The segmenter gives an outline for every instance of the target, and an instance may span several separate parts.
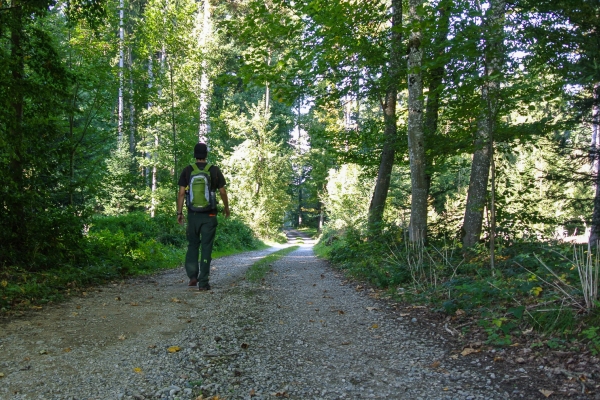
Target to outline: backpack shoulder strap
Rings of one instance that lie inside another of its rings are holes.
[[[193,173],[196,173],[200,172],[200,171],[197,165],[195,164],[197,163],[191,163],[190,165],[192,168]]]
[[[213,165],[209,163],[207,163],[203,170],[204,172],[208,173],[210,169]]]

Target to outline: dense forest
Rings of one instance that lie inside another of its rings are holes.
[[[0,3],[0,149],[2,204],[0,211],[0,274],[3,310],[14,308],[18,296],[45,282],[118,275],[139,269],[178,264],[186,238],[174,223],[178,173],[193,160],[194,143],[208,142],[210,162],[220,165],[226,177],[233,219],[219,229],[222,246],[241,249],[258,246],[254,237],[277,239],[283,227],[309,227],[321,232],[320,252],[339,266],[406,299],[431,301],[450,314],[489,307],[489,298],[506,305],[485,329],[502,344],[527,317],[534,326],[569,334],[582,329],[575,311],[592,309],[597,304],[598,266],[593,252],[600,233],[599,137],[600,55],[600,6],[596,0],[337,0],[70,0],[10,0]],[[587,312],[586,331],[600,352],[600,316]],[[555,305],[550,312],[536,314],[529,301]],[[508,300],[522,299],[507,316]],[[570,241],[590,244],[581,248],[563,244]]]

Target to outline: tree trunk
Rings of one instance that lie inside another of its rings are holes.
[[[414,242],[425,241],[427,228],[427,185],[425,174],[426,166],[423,121],[423,85],[421,68],[423,52],[421,44],[422,36],[420,25],[421,19],[417,12],[417,8],[422,4],[422,0],[409,0],[409,15],[411,19],[411,25],[418,27],[410,33],[408,49],[408,142],[411,176],[411,190],[412,194],[410,223],[409,228],[409,241]]]
[[[473,247],[480,239],[483,222],[483,211],[486,201],[491,158],[493,154],[493,134],[498,111],[499,100],[498,96],[500,87],[498,78],[501,74],[501,69],[504,57],[503,40],[504,36],[503,29],[505,4],[504,0],[492,0],[487,12],[484,28],[487,35],[485,40],[484,69],[485,79],[482,89],[482,110],[478,122],[467,200],[462,230],[463,248],[467,249]]]
[[[118,102],[118,142],[120,146],[123,139],[123,108],[124,104],[123,100],[124,84],[124,25],[124,0],[120,0],[119,5],[119,79]]]
[[[397,145],[396,106],[402,56],[401,52],[402,38],[402,0],[392,0],[392,21],[390,47],[390,55],[388,75],[388,81],[386,89],[385,99],[382,105],[384,116],[385,129],[384,130],[384,144],[382,152],[378,174],[369,210],[368,222],[370,234],[377,233],[383,220],[383,213],[391,179],[391,173],[394,162],[396,143]]]
[[[298,203],[298,227],[300,227],[301,226],[303,221],[302,220],[302,188],[303,187],[299,186]]]
[[[12,84],[9,92],[12,96],[11,102],[12,108],[12,119],[9,129],[8,141],[9,139],[13,153],[10,160],[10,173],[17,193],[21,193],[24,187],[24,178],[23,174],[24,168],[23,158],[24,152],[24,134],[23,129],[24,107],[25,102],[23,92],[25,85],[23,81],[25,78],[25,64],[24,53],[22,45],[24,16],[22,7],[20,2],[14,2],[9,23],[11,31],[10,36],[11,56],[10,54]],[[20,244],[22,242],[25,230],[23,221],[25,216],[24,204],[20,195],[13,197],[13,203],[9,205],[9,211],[14,215],[11,220],[13,236],[16,240],[15,243],[17,248],[21,247]]]
[[[428,148],[428,143],[435,143],[438,126],[440,99],[443,88],[443,79],[445,72],[445,66],[442,64],[433,69],[430,74],[430,79],[428,89],[424,126],[425,144],[425,148]],[[434,55],[439,63],[443,58],[446,52],[446,47],[447,37],[449,30],[449,19],[451,14],[448,8],[448,0],[443,0],[438,7],[439,13],[439,21],[433,41],[433,47]],[[425,173],[427,198],[429,198],[432,176],[432,159],[426,157],[426,169]]]
[[[210,25],[210,0],[204,0],[204,4],[202,16],[202,29],[199,38],[199,46],[203,54],[201,65],[200,90],[199,97],[199,129],[198,138],[199,142],[207,143],[209,130],[208,115],[208,101],[209,81],[207,72],[206,49],[208,38],[211,32]]]
[[[600,108],[599,104],[600,90],[600,84],[596,84],[594,87],[594,91],[593,95],[594,103],[592,109],[592,133],[591,150],[590,150],[592,157],[592,175],[594,178],[595,190],[594,205],[592,217],[592,224],[590,232],[589,242],[590,246],[597,246],[600,239],[600,156]]]

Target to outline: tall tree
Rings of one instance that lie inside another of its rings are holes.
[[[504,0],[492,0],[485,16],[483,28],[484,36],[483,63],[483,83],[481,89],[481,108],[477,123],[477,128],[475,140],[475,150],[473,156],[467,199],[462,230],[462,241],[464,249],[472,247],[480,240],[483,223],[483,215],[488,193],[488,187],[491,159],[493,155],[493,138],[497,120],[500,101],[500,82],[504,60],[504,30],[505,4]]]
[[[421,24],[422,19],[419,13],[423,0],[409,0],[409,13],[411,29],[408,46],[408,144],[410,161],[411,181],[411,208],[409,232],[410,241],[415,242],[423,241],[426,237],[427,231],[427,198],[428,194],[426,176],[425,141],[423,122],[423,82],[421,68],[422,68],[423,46],[422,42],[423,38]]]
[[[402,50],[402,0],[392,0],[390,39],[388,45],[388,55],[385,88],[385,96],[381,104],[384,114],[384,142],[380,160],[378,174],[369,209],[369,230],[376,233],[383,219],[383,214],[390,184],[392,170],[398,138],[397,131],[397,124],[396,105],[401,72]]]

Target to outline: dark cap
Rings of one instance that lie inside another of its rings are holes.
[[[207,157],[207,153],[208,149],[207,150],[207,145],[203,143],[198,143],[195,145],[194,152],[194,157],[197,159],[204,159]]]

